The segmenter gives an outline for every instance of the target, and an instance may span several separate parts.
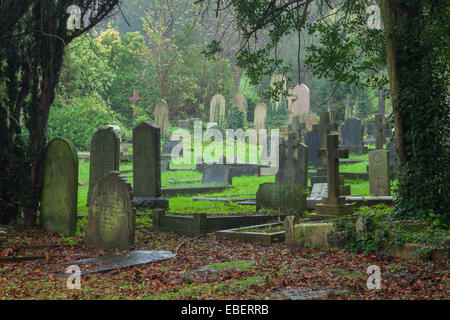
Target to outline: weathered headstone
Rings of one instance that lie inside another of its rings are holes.
[[[279,210],[283,210],[283,213],[296,213],[300,214],[307,210],[307,203],[306,201],[307,195],[302,185],[294,183],[264,183],[259,185],[258,191],[256,195],[256,210],[258,211],[262,208]]]
[[[289,132],[294,132],[296,136],[296,139],[302,142],[303,140],[304,142],[305,130],[306,132],[305,127],[306,129],[305,123],[301,122],[300,120],[300,116],[291,116],[288,124],[288,128]]]
[[[133,199],[133,192],[130,183],[120,176],[118,171],[113,171],[98,180],[94,187],[91,197],[84,241],[87,246],[94,247],[112,249],[127,250],[133,247],[134,243],[136,222],[136,214]]]
[[[203,167],[202,174],[202,183],[207,184],[225,184],[232,185],[232,170],[230,165],[210,164],[212,165],[207,165]]]
[[[182,156],[183,154],[182,149],[183,151],[182,146],[183,142],[181,141],[179,141],[165,140],[164,143],[162,150],[162,154],[167,155],[171,155],[172,153],[172,151],[175,147],[180,145],[181,143],[181,146],[179,154],[175,154],[174,156]]]
[[[162,137],[167,137],[169,132],[168,130],[169,118],[169,109],[167,103],[164,99],[162,99],[155,105],[154,112],[154,117],[156,126],[157,126],[161,129],[161,133]]]
[[[385,150],[375,150],[369,152],[369,174],[370,194],[377,196],[390,196],[390,190],[389,167],[389,151]]]
[[[267,112],[267,107],[265,103],[264,103],[259,102],[255,107],[254,112],[254,126],[257,134],[259,137],[259,130],[265,128],[265,123]]]
[[[318,157],[317,152],[320,148],[320,134],[319,129],[317,125],[314,125],[312,131],[307,131],[305,137],[305,144],[307,145],[308,149],[308,156],[309,162],[312,166],[316,167],[320,167],[323,165],[322,162],[321,158]]]
[[[55,138],[47,146],[45,150],[44,171],[43,184],[40,203],[40,224],[42,229],[52,232],[56,232],[67,236],[71,236],[75,235],[77,219],[77,201],[78,179],[78,158],[76,150],[72,142],[65,139]]]
[[[294,115],[300,115],[304,113],[309,113],[310,111],[310,95],[309,88],[304,84],[300,84],[302,85],[296,85],[293,90],[293,94],[295,94],[297,98],[294,103],[293,108],[292,106],[292,111]]]
[[[279,146],[279,168],[275,178],[276,183],[286,182],[299,183],[306,191],[308,180],[308,147],[295,138],[294,133],[290,133],[287,141],[283,141]]]
[[[215,122],[219,124],[220,125],[222,124],[225,117],[225,104],[226,102],[224,96],[220,94],[218,94],[213,96],[210,102],[210,122]]]
[[[119,171],[120,155],[120,135],[113,127],[105,126],[96,131],[91,141],[90,152],[89,190],[87,200],[89,206],[92,191],[97,181],[111,171]]]
[[[288,104],[287,105],[288,115],[291,115],[293,111],[293,100],[294,102],[297,98],[297,96],[293,93],[293,89],[291,88],[289,88],[288,91],[288,96],[285,98]]]
[[[238,94],[234,97],[233,102],[233,106],[238,106],[240,111],[242,111],[244,116],[244,124],[247,120],[247,112],[248,106],[246,98],[242,94]]]
[[[349,118],[345,120],[344,125],[340,128],[342,128],[342,142],[343,140],[342,147],[348,149],[351,153],[360,154],[358,155],[367,153],[367,147],[363,147],[363,138],[362,140],[363,132],[363,127],[361,124],[361,120],[356,118]]]
[[[160,134],[160,129],[156,126],[149,122],[143,122],[133,130],[133,181],[136,206],[139,210],[143,209],[160,208],[168,208],[168,203],[167,199],[163,198],[161,192]]]
[[[320,157],[327,156],[328,171],[327,169],[328,196],[322,199],[322,203],[316,204],[316,209],[319,214],[326,216],[336,216],[350,214],[353,212],[353,205],[345,203],[345,198],[340,196],[339,177],[339,158],[348,158],[348,150],[344,149],[338,149],[338,137],[337,133],[327,135],[326,149],[320,149],[318,152]]]

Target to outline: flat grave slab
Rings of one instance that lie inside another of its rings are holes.
[[[256,201],[255,195],[251,194],[247,194],[249,195],[253,195],[253,197],[241,197],[244,195],[234,195],[214,196],[207,196],[195,197],[194,196],[193,201],[208,201],[229,202],[233,202],[252,201]]]
[[[221,192],[229,188],[233,188],[233,186],[225,185],[221,185],[217,186],[206,186],[184,187],[168,187],[162,188],[162,194],[164,197],[177,196],[181,194],[186,195],[202,194],[209,193],[216,193]]]
[[[285,238],[285,234],[284,230],[280,231],[263,232],[265,229],[278,227],[283,225],[283,223],[269,223],[267,224],[263,224],[251,226],[218,231],[215,233],[217,237],[222,238],[226,238],[232,240],[244,242],[264,244],[271,244],[277,242],[282,242]]]
[[[153,250],[148,250],[146,251],[130,251],[120,255],[111,255],[78,260],[62,263],[62,265],[78,265],[81,270],[81,274],[88,274],[100,272],[105,272],[125,267],[137,265],[166,260],[173,258],[177,255],[169,251]],[[68,276],[71,274],[58,274],[58,276]]]

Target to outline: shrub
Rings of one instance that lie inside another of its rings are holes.
[[[47,142],[54,138],[65,138],[71,140],[74,144],[77,150],[88,150],[92,136],[99,127],[110,124],[122,126],[118,115],[114,113],[108,105],[99,97],[92,96],[88,97],[83,97],[70,100],[64,99],[60,97],[56,99],[54,104],[50,109],[48,124]]]

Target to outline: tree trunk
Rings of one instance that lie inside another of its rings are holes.
[[[399,91],[399,81],[397,65],[397,43],[394,31],[398,23],[398,19],[401,13],[395,0],[379,0],[379,5],[384,28],[386,43],[390,89],[393,113],[394,115],[394,137],[397,159],[399,165],[400,173],[403,174],[402,168],[405,163],[405,156],[403,138],[404,131],[403,126],[403,119],[398,107]]]

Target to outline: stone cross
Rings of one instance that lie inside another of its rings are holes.
[[[384,122],[384,115],[382,114],[375,114],[375,128],[376,132],[375,136],[376,140],[376,145],[375,150],[379,150],[383,149],[383,147],[386,141],[385,136],[385,130],[389,130],[389,125],[385,123]]]
[[[141,100],[141,96],[140,98],[138,91],[137,90],[133,90],[133,94],[130,98],[129,96],[129,101],[131,101],[135,104],[133,105],[137,105],[137,101]],[[136,117],[136,111],[134,107],[133,108],[133,118]]]
[[[320,134],[320,148],[325,149],[327,148],[327,136],[329,132],[336,131],[337,129],[337,124],[335,123],[331,123],[330,120],[330,113],[327,111],[322,111],[324,112],[320,112],[320,121],[318,126]],[[327,161],[326,157],[322,157],[322,162],[325,167],[327,167]]]
[[[348,149],[338,149],[339,144],[338,141],[338,136],[337,132],[332,134],[328,134],[326,138],[326,148],[322,148],[318,150],[318,156],[326,159],[328,166],[327,174],[328,188],[328,197],[323,199],[323,202],[329,204],[344,204],[345,198],[340,197],[339,186],[339,158],[348,158],[349,154]]]
[[[378,113],[382,115],[384,119],[385,111],[385,97],[388,95],[389,91],[384,89],[383,89],[381,90],[380,90],[375,93],[375,97],[378,97]]]

